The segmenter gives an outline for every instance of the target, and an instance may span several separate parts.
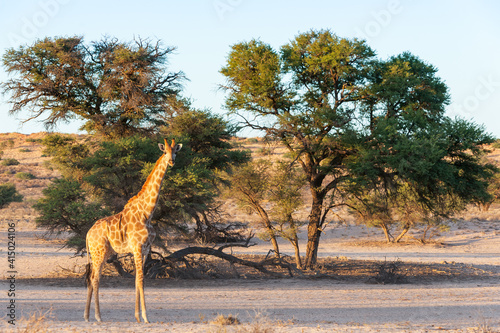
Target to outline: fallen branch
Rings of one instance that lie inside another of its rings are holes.
[[[187,248],[179,250],[173,253],[164,259],[175,262],[180,261],[186,256],[194,254],[202,254],[214,256],[225,260],[233,264],[238,264],[254,268],[261,272],[272,276],[279,277],[283,277],[282,274],[270,271],[263,266],[271,264],[267,261],[261,262],[260,263],[242,259],[232,255],[225,253],[221,250],[207,247],[187,247]]]
[[[226,246],[222,246],[217,249],[209,247],[192,246],[177,251],[165,257],[156,252],[151,252],[160,258],[158,259],[153,259],[152,262],[146,265],[146,276],[153,278],[164,275],[165,270],[170,267],[175,269],[174,264],[178,262],[183,262],[188,268],[193,269],[186,258],[187,256],[196,254],[213,256],[228,261],[232,266],[236,264],[253,268],[267,275],[279,278],[284,278],[283,274],[267,269],[266,266],[273,266],[288,270],[289,275],[293,277],[294,273],[302,275],[302,273],[291,264],[280,258],[271,258],[256,262],[239,258],[233,255],[225,253],[221,250],[227,247]],[[239,244],[237,246],[243,246],[245,245]]]

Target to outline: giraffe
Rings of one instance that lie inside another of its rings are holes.
[[[140,192],[129,200],[122,211],[115,215],[98,220],[89,230],[86,237],[87,254],[88,260],[86,277],[87,283],[87,299],[84,318],[88,322],[92,296],[95,292],[95,317],[97,321],[101,322],[99,302],[99,282],[103,263],[114,253],[132,253],[134,258],[136,277],[135,284],[136,290],[135,319],[140,323],[139,308],[139,302],[142,310],[142,317],[145,323],[149,322],[147,318],[143,282],[143,266],[144,260],[149,252],[153,241],[156,235],[151,224],[151,219],[158,201],[161,184],[168,166],[173,166],[175,161],[176,153],[182,148],[182,144],[175,145],[174,139],[169,146],[165,138],[165,144],[159,144],[159,148],[163,153],[156,163]]]

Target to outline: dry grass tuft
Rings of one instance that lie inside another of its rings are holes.
[[[281,323],[274,323],[266,316],[260,311],[256,311],[250,323],[246,324],[241,323],[236,316],[230,315],[226,316],[219,314],[214,321],[212,321],[209,323],[217,326],[215,331],[209,330],[210,333],[226,333],[230,332],[239,333],[271,333],[275,332],[275,327],[280,326],[286,326]],[[231,327],[232,325],[238,325],[232,329]]]
[[[40,311],[35,312],[31,314],[30,318],[22,318],[17,322],[15,326],[9,324],[9,327],[2,330],[2,332],[21,333],[40,333],[51,332],[50,327],[47,321],[52,315],[52,308],[44,313]]]
[[[33,313],[27,321],[25,329],[20,332],[27,333],[35,333],[48,332],[49,325],[46,321],[46,320],[48,316],[46,312],[46,314],[38,313]]]
[[[265,315],[260,311],[256,311],[253,319],[251,323],[247,326],[242,327],[237,330],[237,333],[271,333],[275,332],[275,326],[285,326],[281,323],[274,323]]]
[[[237,317],[230,314],[227,316],[222,315],[224,314],[219,314],[214,320],[209,323],[219,326],[237,325],[241,324],[240,320]]]

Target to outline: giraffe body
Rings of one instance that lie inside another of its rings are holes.
[[[103,263],[114,253],[133,253],[136,275],[136,295],[135,318],[140,323],[139,306],[141,309],[144,322],[149,322],[147,318],[143,284],[143,271],[144,261],[150,250],[156,234],[150,222],[155,208],[157,204],[162,181],[164,177],[167,166],[173,166],[177,152],[182,148],[181,144],[175,145],[174,140],[170,147],[165,140],[165,145],[158,145],[164,154],[159,158],[141,190],[135,197],[131,198],[122,211],[117,214],[98,220],[87,233],[86,241],[89,260],[87,267],[87,285],[88,289],[87,300],[84,317],[88,322],[92,295],[95,294],[95,316],[97,321],[101,321],[99,302],[99,284]]]

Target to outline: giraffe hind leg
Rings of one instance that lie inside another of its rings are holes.
[[[92,296],[94,295],[95,311],[95,317],[98,322],[101,322],[100,306],[99,297],[99,287],[102,267],[110,252],[109,244],[104,243],[102,247],[104,249],[100,252],[96,251],[92,251],[91,254],[92,260],[91,267],[89,267],[89,280],[87,295],[87,302],[84,316],[86,320],[88,320],[90,309]]]
[[[86,266],[86,273],[87,295],[86,308],[85,306],[84,318],[87,323],[89,320],[89,315],[93,290],[91,279],[92,271],[92,266],[89,262]]]

